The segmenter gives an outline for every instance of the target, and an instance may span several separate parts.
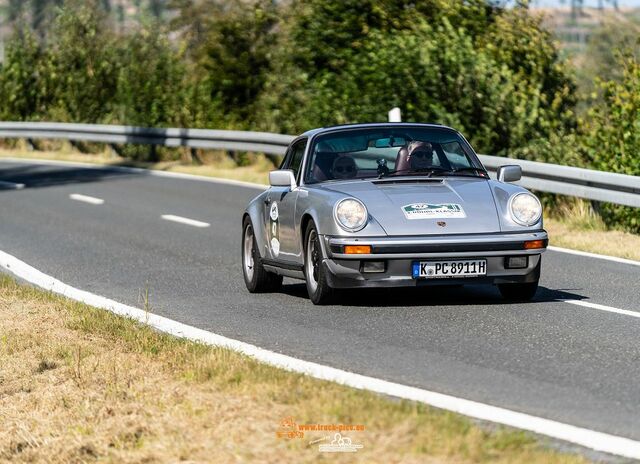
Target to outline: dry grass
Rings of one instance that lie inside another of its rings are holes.
[[[328,459],[338,462],[444,462],[575,463],[584,461],[580,456],[559,454],[541,446],[532,435],[499,427],[481,428],[461,416],[405,401],[397,401],[276,369],[227,350],[209,347],[164,335],[126,319],[28,287],[16,284],[11,278],[0,277],[0,461],[65,463],[70,462],[324,462]],[[327,432],[307,432],[304,439],[284,439],[275,437],[281,419],[291,415],[300,423],[324,423],[365,424],[365,431],[344,433],[365,447],[354,454],[325,455],[308,442],[326,436]]]
[[[552,210],[552,214],[548,214],[545,218],[545,228],[549,233],[551,245],[636,260],[640,261],[640,235],[616,230],[608,230],[606,226],[593,210],[589,202],[578,199],[566,199],[564,203]]]

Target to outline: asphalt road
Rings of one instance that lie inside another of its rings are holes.
[[[245,289],[240,268],[241,215],[246,204],[258,190],[216,183],[74,167],[0,161],[0,249],[75,287],[125,303],[140,306],[140,291],[150,288],[152,311],[179,321],[289,355],[351,371],[519,411],[640,441],[640,318],[568,304],[563,299],[581,300],[640,313],[640,267],[550,251],[544,254],[541,287],[533,303],[505,304],[493,287],[351,292],[336,306],[315,307],[308,301],[304,284],[286,279],[282,293],[252,296]],[[208,228],[163,220],[162,215],[174,215],[211,224]],[[76,194],[102,199],[101,205],[69,198]],[[23,183],[26,187],[17,191],[4,182]]]

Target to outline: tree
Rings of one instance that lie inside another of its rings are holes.
[[[53,40],[50,49],[55,87],[51,89],[55,102],[53,118],[65,121],[96,123],[101,121],[110,110],[109,105],[117,87],[118,68],[116,38],[106,25],[106,16],[98,7],[97,2],[81,2],[77,0],[67,1],[58,17],[52,34]]]
[[[49,24],[55,16],[56,12],[56,8],[61,6],[64,0],[31,0],[31,17],[32,27],[41,37],[45,36]]]
[[[115,110],[114,115],[116,120],[131,125],[150,127],[164,127],[176,124],[180,118],[180,112],[183,105],[185,66],[181,56],[173,49],[166,36],[157,25],[152,25],[135,32],[125,39],[120,48],[118,55],[118,70],[117,85],[114,101]]]
[[[550,36],[524,7],[508,9],[482,1],[456,2],[425,0],[408,3],[398,0],[299,0],[293,2],[290,12],[279,24],[279,45],[272,60],[269,80],[260,102],[259,121],[268,121],[264,129],[296,133],[310,127],[340,123],[386,120],[387,111],[393,106],[401,106],[406,120],[448,123],[464,131],[479,150],[494,154],[523,154],[520,148],[557,130],[572,127],[573,87]]]
[[[602,100],[594,104],[583,122],[581,144],[587,158],[594,169],[639,176],[640,172],[640,108],[640,63],[635,56],[624,56],[619,59],[619,66],[623,69],[621,82],[614,80],[599,82],[602,93]],[[626,226],[629,230],[640,234],[640,215],[637,209],[607,204],[603,204],[599,210],[607,223]]]
[[[153,16],[157,19],[162,18],[166,7],[166,0],[149,0],[148,9]]]
[[[14,23],[20,19],[21,19],[24,11],[24,0],[10,0],[7,6],[7,10],[8,20],[10,23]]]
[[[41,119],[47,113],[51,100],[51,68],[48,54],[39,44],[37,39],[28,28],[22,28],[17,30],[14,36],[9,42],[6,50],[4,63],[0,69],[0,120],[34,120]]]
[[[166,8],[176,13],[170,24],[171,29],[180,33],[187,45],[187,49],[195,61],[199,61],[201,46],[210,30],[211,19],[222,14],[224,10],[223,0],[169,0]]]
[[[253,110],[255,103],[263,91],[271,65],[271,57],[277,44],[279,17],[286,6],[280,6],[276,0],[229,0],[173,0],[168,3],[168,8],[176,12],[171,22],[171,29],[179,33],[187,45],[187,55],[207,77],[207,86],[212,90],[208,100],[219,102],[228,124],[237,127],[247,127],[255,116]]]

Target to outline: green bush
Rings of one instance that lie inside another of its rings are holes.
[[[582,148],[592,168],[605,171],[640,176],[640,104],[640,63],[634,56],[622,58],[619,63],[623,70],[621,80],[601,81],[602,101],[594,105],[583,122]],[[623,225],[631,231],[640,232],[640,209],[604,204],[599,209],[607,225]]]
[[[44,117],[52,100],[52,70],[48,54],[40,46],[35,36],[27,28],[20,28],[7,45],[4,62],[0,69],[0,119],[12,121],[37,120]]]
[[[68,1],[57,18],[52,35],[52,43],[47,48],[47,54],[51,57],[53,86],[50,90],[54,100],[49,112],[50,118],[54,120],[88,123],[101,123],[111,110],[110,104],[117,88],[119,65],[115,34],[110,31],[105,22],[106,18],[93,2]]]

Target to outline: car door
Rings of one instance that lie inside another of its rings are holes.
[[[296,202],[299,192],[298,186],[292,189],[288,187],[270,187],[265,203],[265,218],[269,249],[272,259],[286,263],[297,263],[299,259],[299,246],[296,232],[295,215]],[[289,169],[293,171],[297,184],[299,183],[301,167],[308,139],[304,138],[293,142],[288,149],[280,169]]]

